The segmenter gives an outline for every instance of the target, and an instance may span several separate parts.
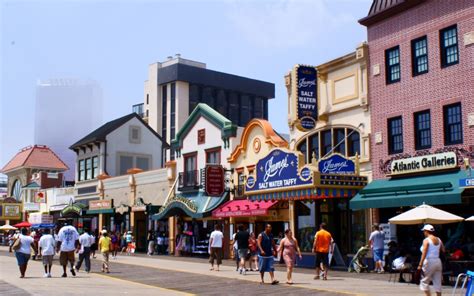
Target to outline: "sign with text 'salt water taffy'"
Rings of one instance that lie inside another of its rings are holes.
[[[318,114],[317,97],[317,71],[315,67],[299,65],[296,68],[296,79],[294,82],[296,85],[296,90],[297,116],[299,121],[298,128],[304,131],[310,130],[315,128]]]
[[[275,191],[298,187],[310,187],[313,183],[312,171],[307,167],[299,168],[299,163],[298,154],[294,152],[289,152],[279,149],[274,149],[265,157],[259,160],[255,168],[255,174],[248,177],[246,184],[246,193],[250,194],[265,191]]]

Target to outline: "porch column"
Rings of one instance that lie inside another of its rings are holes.
[[[295,225],[295,202],[292,200],[290,200],[289,203],[289,229],[293,232],[291,233],[296,234]]]

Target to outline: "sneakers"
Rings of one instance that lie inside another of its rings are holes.
[[[61,277],[64,278],[68,277],[67,276],[66,272],[65,274],[64,272]]]
[[[242,274],[243,273],[243,269],[241,268],[239,268],[239,274]]]
[[[73,276],[76,276],[75,268],[72,268],[70,271]]]
[[[49,277],[49,274],[47,273],[45,273],[43,277],[45,278]]]
[[[246,271],[247,273],[246,269],[243,269],[242,274],[245,275],[246,275]]]
[[[52,276],[51,273],[48,273],[47,276],[49,278],[53,277]]]

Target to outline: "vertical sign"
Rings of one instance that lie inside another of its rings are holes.
[[[207,195],[210,196],[221,196],[224,192],[225,188],[224,187],[224,168],[220,165],[207,165],[206,167],[205,182],[205,190]]]
[[[315,67],[298,65],[296,68],[296,87],[297,117],[299,121],[298,127],[304,131],[310,130],[315,127],[318,114],[317,103],[317,71]]]

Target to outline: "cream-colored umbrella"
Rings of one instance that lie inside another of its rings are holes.
[[[4,231],[17,230],[17,228],[7,224],[6,225],[0,226],[0,231]]]
[[[470,216],[472,217],[467,218],[466,221],[474,222],[474,216]]]
[[[464,218],[457,216],[445,211],[436,208],[425,204],[419,206],[401,214],[389,219],[390,224],[408,225],[425,224],[445,224],[459,222],[464,220]]]

